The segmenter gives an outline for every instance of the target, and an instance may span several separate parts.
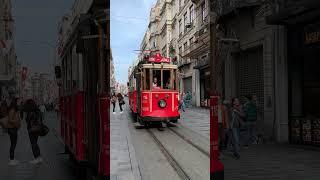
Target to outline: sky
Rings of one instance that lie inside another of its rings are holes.
[[[128,68],[136,58],[138,54],[135,50],[140,50],[140,44],[146,31],[149,20],[149,15],[151,7],[156,3],[156,0],[110,0],[111,6],[111,16],[110,23],[111,30],[110,34],[111,42],[112,53],[114,61],[115,67],[115,76],[118,83],[125,84],[128,80]]]
[[[15,21],[15,43],[18,60],[20,62],[24,65],[28,66],[32,72],[45,73],[53,73],[54,48],[50,46],[53,46],[56,44],[57,36],[57,26],[61,19],[63,15],[70,12],[73,4],[74,0],[12,0],[12,11],[13,17]]]

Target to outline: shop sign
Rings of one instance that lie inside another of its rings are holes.
[[[304,28],[304,43],[307,44],[311,44],[320,42],[320,24],[312,24]]]
[[[320,42],[320,32],[318,31],[316,32],[311,32],[305,33],[305,44],[310,44]]]

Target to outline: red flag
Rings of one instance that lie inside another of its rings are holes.
[[[6,49],[7,48],[6,43],[2,40],[0,40],[0,49]]]

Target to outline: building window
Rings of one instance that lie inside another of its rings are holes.
[[[189,40],[189,44],[191,45],[192,43],[193,45],[194,39],[192,36]]]
[[[187,45],[188,47],[187,42],[185,42],[184,45],[184,51],[188,50],[187,49]]]
[[[179,61],[181,56],[182,50],[182,46],[180,46],[179,49],[179,55],[178,53]]]
[[[205,3],[201,4],[202,20],[204,22],[206,18],[206,10]]]
[[[188,24],[187,19],[187,11],[184,15],[184,27],[186,27],[187,22]],[[188,28],[183,29],[186,31],[187,29]]]
[[[190,15],[189,13],[190,18],[189,16],[190,22],[191,23],[193,23],[194,19],[194,5],[191,5],[189,9]]]
[[[182,19],[180,19],[179,22],[179,36],[182,32]]]
[[[182,0],[179,0],[179,10],[182,6]]]

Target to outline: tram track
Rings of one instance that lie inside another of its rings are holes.
[[[191,179],[187,173],[185,172],[181,166],[173,156],[166,148],[156,136],[150,129],[147,129],[147,131],[150,135],[154,141],[160,149],[164,156],[165,156],[169,163],[177,173],[182,180],[191,180]]]
[[[191,140],[187,138],[183,135],[171,127],[167,127],[167,129],[168,129],[172,132],[178,136],[186,142],[198,150],[205,155],[210,158],[210,156],[209,152],[208,152],[202,148],[198,145],[197,145],[191,141]]]

